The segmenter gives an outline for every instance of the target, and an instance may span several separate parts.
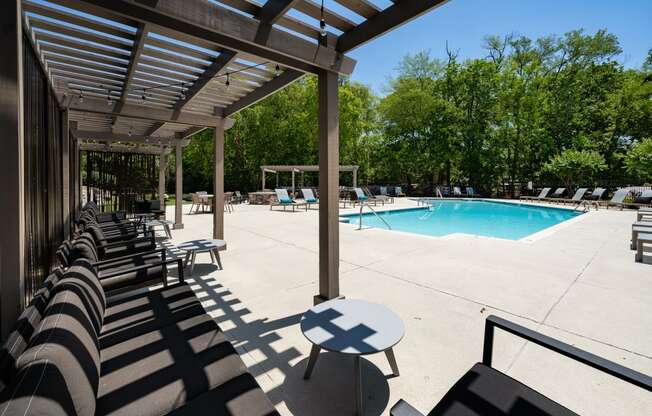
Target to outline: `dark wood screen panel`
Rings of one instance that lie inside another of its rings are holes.
[[[26,262],[24,282],[26,303],[30,300],[34,291],[38,289],[52,266],[55,250],[62,241],[63,235],[62,149],[62,140],[61,111],[29,41],[24,38],[24,132],[25,190]]]
[[[139,154],[93,151],[82,151],[85,164],[83,182],[86,192],[86,198],[95,201],[104,212],[123,210],[129,213],[133,213],[135,209],[135,201],[151,198],[157,193],[158,181],[158,156],[149,154]]]

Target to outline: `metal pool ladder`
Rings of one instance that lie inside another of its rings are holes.
[[[360,206],[359,221],[359,225],[358,230],[362,230],[362,217],[363,209],[365,206],[379,219],[386,225],[389,230],[392,230],[391,226],[372,208],[367,204],[369,203],[362,203]]]

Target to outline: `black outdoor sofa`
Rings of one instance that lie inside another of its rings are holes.
[[[128,238],[121,242],[128,247],[126,256],[101,261],[92,234],[85,232],[75,239],[64,243],[58,253],[60,266],[54,269],[17,321],[14,329],[0,350],[0,414],[4,416],[25,415],[168,415],[268,416],[278,414],[218,325],[206,312],[190,287],[184,282],[182,259],[166,260],[165,251],[134,247]],[[176,263],[178,278],[168,285],[167,265]],[[161,283],[158,288],[146,290],[141,286]]]
[[[636,386],[652,392],[652,377],[640,373],[524,327],[507,320],[492,315],[486,319],[482,362],[476,364],[449,390],[435,407],[429,412],[428,416],[563,416],[576,414],[558,403],[537,392],[526,385],[493,368],[492,363],[494,332],[496,327],[552,351],[618,378]],[[401,399],[391,409],[390,416],[424,416],[420,412]]]

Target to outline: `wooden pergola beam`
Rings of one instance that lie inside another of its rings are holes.
[[[163,149],[157,146],[149,146],[145,147],[141,146],[132,146],[116,144],[106,145],[108,144],[84,143],[80,143],[80,150],[87,151],[99,151],[106,152],[125,153],[144,154],[161,155],[163,151],[166,155],[171,153],[171,149]]]
[[[227,117],[261,100],[287,86],[302,77],[304,74],[298,71],[288,69],[277,77],[269,81],[223,109],[220,114],[224,117]]]
[[[146,38],[149,30],[148,25],[140,23],[138,27],[135,38],[128,66],[127,67],[127,72],[125,77],[120,99],[117,105],[117,112],[121,113],[123,107],[126,101],[138,64],[141,55],[144,48]],[[117,117],[113,117],[112,122],[113,126],[116,123]]]
[[[74,8],[80,5],[94,13],[98,10],[143,23],[149,23],[156,26],[157,33],[191,42],[208,42],[234,51],[247,53],[305,72],[317,73],[320,69],[324,69],[346,75],[352,73],[356,61],[337,52],[334,48],[321,46],[284,31],[272,28],[266,44],[255,43],[260,22],[226,8],[200,0],[186,0],[182,2],[171,0],[159,0],[156,9],[129,0],[114,0],[109,2],[102,0],[53,0],[55,3],[67,5]]]
[[[286,12],[301,0],[268,0],[258,12],[257,16],[260,21],[260,23],[255,39],[257,43],[264,44],[267,42],[273,26]]]
[[[81,104],[76,96],[68,96],[63,102],[63,106],[72,111],[85,113],[102,114],[114,116],[123,116],[129,118],[189,125],[193,126],[214,127],[220,120],[216,117],[212,117],[184,112],[177,115],[175,110],[169,109],[147,107],[140,105],[127,103],[123,105],[122,110],[119,114],[116,110],[117,103],[111,106],[107,106],[106,100],[97,98],[85,97]]]
[[[444,4],[450,0],[411,0],[396,2],[371,18],[366,20],[360,24],[342,34],[338,40],[336,49],[341,53],[345,53],[369,41],[394,29],[427,12],[435,8]]]
[[[78,139],[102,141],[107,142],[124,142],[146,144],[165,146],[174,146],[180,141],[183,147],[189,144],[189,140],[185,139],[169,138],[154,138],[144,135],[135,135],[119,134],[108,132],[102,132],[71,129],[71,133]]]

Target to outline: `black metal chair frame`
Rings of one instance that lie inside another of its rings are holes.
[[[502,318],[492,315],[486,318],[485,326],[482,363],[491,368],[492,361],[495,327],[500,329],[550,350],[595,369],[620,379],[628,383],[652,392],[652,377],[623,366],[573,346],[524,327]],[[424,416],[420,412],[403,400],[399,400],[392,408],[390,412],[390,416]]]

